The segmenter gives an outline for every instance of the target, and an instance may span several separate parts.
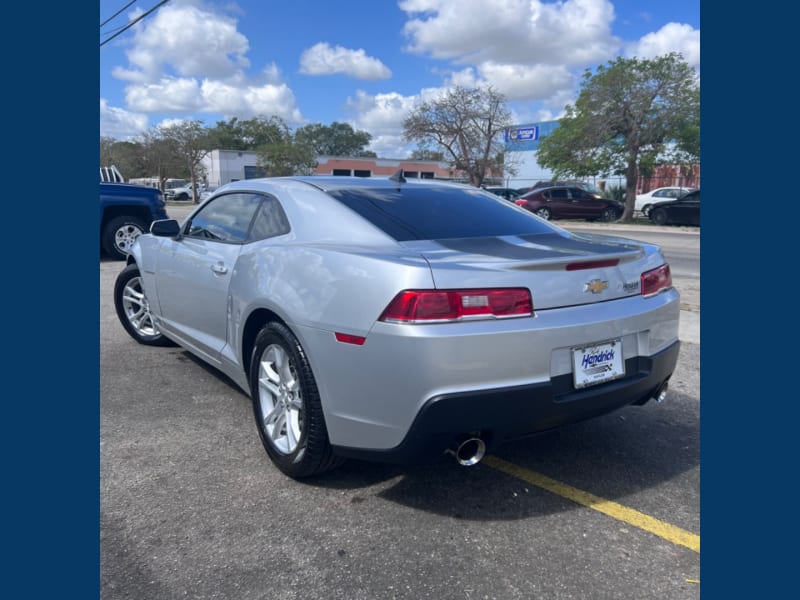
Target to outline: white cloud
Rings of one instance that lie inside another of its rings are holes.
[[[479,66],[480,74],[485,81],[493,86],[510,100],[545,100],[551,97],[560,90],[570,90],[575,84],[575,78],[565,67],[554,65],[538,65],[500,64],[492,62],[486,62]]]
[[[114,75],[121,79],[141,83],[159,81],[165,70],[173,70],[176,75],[184,77],[201,76],[215,78],[226,78],[234,75],[241,69],[250,65],[245,55],[249,48],[248,39],[237,31],[236,20],[221,14],[213,13],[191,4],[177,3],[163,7],[134,29],[133,45],[126,53],[132,69],[117,69]]]
[[[256,78],[248,77],[243,70],[250,64],[246,54],[250,48],[247,38],[237,31],[237,20],[204,7],[200,4],[186,0],[165,6],[135,28],[130,48],[125,52],[130,64],[126,67],[118,66],[112,72],[113,76],[129,83],[124,91],[128,108],[141,113],[172,113],[187,115],[207,113],[246,118],[262,115],[276,115],[291,124],[305,123],[292,91],[282,80],[280,71],[275,64],[268,64]]]
[[[402,136],[403,129],[402,122],[414,105],[417,96],[404,96],[395,92],[373,95],[358,89],[355,96],[347,99],[346,108],[354,115],[350,124],[356,129],[367,131],[373,136],[369,148],[381,157],[396,158],[405,157],[415,146],[403,141]]]
[[[626,52],[628,56],[636,56],[642,58],[652,58],[672,52],[680,52],[687,63],[699,71],[700,64],[700,31],[687,24],[668,23],[659,30],[645,35],[637,42],[629,46]]]
[[[407,49],[412,52],[469,66],[449,75],[444,84],[469,87],[488,84],[505,95],[510,102],[539,102],[539,114],[550,116],[563,112],[564,105],[572,100],[577,92],[578,80],[584,68],[594,66],[613,58],[620,51],[621,41],[611,33],[611,25],[615,18],[614,6],[607,0],[567,0],[555,3],[546,3],[540,0],[495,0],[489,4],[483,0],[401,0],[399,7],[409,15],[404,30],[409,42]]]
[[[329,44],[321,42],[307,49],[302,53],[300,61],[301,67],[300,72],[309,75],[320,75],[343,74],[362,80],[378,80],[391,78],[391,71],[378,59],[368,56],[363,49],[353,50],[344,48],[340,46],[331,47]]]
[[[100,135],[104,137],[110,137],[121,140],[135,137],[144,132],[148,129],[148,117],[144,114],[131,112],[124,109],[109,106],[106,99],[100,98]]]
[[[243,118],[249,118],[261,115],[277,115],[288,123],[300,123],[304,120],[296,104],[293,92],[284,84],[259,84],[248,83],[233,85],[224,81],[187,79],[164,79],[155,83],[129,86],[126,91],[126,102],[131,108],[143,112],[168,112],[189,114],[202,113],[216,113]]]
[[[615,54],[621,43],[611,33],[611,24],[615,17],[613,5],[607,0],[567,0],[556,3],[545,3],[540,0],[497,0],[489,6],[485,0],[402,0],[400,6],[410,17],[403,30],[410,40],[408,50],[437,58],[478,65],[488,61],[524,65],[582,65],[595,62],[603,62]]]

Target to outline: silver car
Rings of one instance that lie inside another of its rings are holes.
[[[184,221],[156,221],[148,234],[139,237],[115,286],[115,305],[123,327],[140,343],[154,345],[178,344],[222,371],[251,396],[257,429],[268,456],[281,471],[294,478],[308,477],[335,467],[348,457],[410,463],[449,452],[463,465],[476,464],[488,450],[504,441],[603,414],[623,406],[663,398],[678,358],[679,293],[672,287],[670,270],[658,246],[607,236],[570,233],[492,194],[471,186],[427,180],[395,178],[303,177],[244,180],[222,186]]]

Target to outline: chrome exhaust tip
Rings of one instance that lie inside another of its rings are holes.
[[[666,399],[668,388],[668,384],[664,382],[664,385],[658,390],[654,396],[656,403],[662,403]]]
[[[478,463],[484,457],[486,450],[486,445],[484,441],[476,437],[471,437],[460,442],[455,449],[448,450],[449,453],[453,454],[457,462],[463,466],[472,466]]]

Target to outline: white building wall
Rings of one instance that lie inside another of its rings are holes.
[[[209,188],[214,189],[229,182],[245,179],[245,166],[257,166],[257,153],[250,151],[220,150],[213,150],[202,159],[201,163],[206,173],[206,182]]]
[[[529,187],[542,180],[549,180],[553,178],[553,172],[539,165],[536,159],[536,152],[532,151],[516,151],[507,153],[508,158],[510,163],[516,166],[517,174],[513,176],[508,175],[506,179],[506,187],[514,188]]]

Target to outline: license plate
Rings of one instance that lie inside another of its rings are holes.
[[[594,344],[579,348],[573,348],[573,364],[574,384],[575,388],[587,387],[624,376],[624,363],[622,357],[622,347],[620,339]]]

